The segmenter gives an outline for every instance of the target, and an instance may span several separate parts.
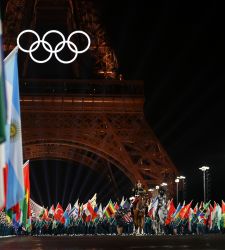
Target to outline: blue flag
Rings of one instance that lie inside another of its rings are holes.
[[[7,96],[7,114],[6,137],[6,159],[8,167],[8,181],[7,185],[6,208],[9,209],[15,205],[24,198],[24,188],[23,165],[22,143],[21,128],[20,101],[19,94],[18,72],[17,57],[17,53],[18,49],[16,47],[7,57],[4,61],[5,71],[6,90]]]

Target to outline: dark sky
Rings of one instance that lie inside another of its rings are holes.
[[[145,83],[145,116],[181,174],[187,176],[187,197],[197,199],[202,198],[202,174],[198,168],[203,165],[210,165],[210,181],[211,198],[218,200],[225,198],[224,180],[225,170],[225,90],[224,86],[225,74],[224,60],[225,56],[225,43],[224,16],[219,5],[215,1],[211,1],[209,5],[179,1],[96,1],[110,41],[116,52],[125,79],[143,79]]]
[[[222,6],[218,5],[216,1],[211,1],[209,5],[197,3],[192,4],[188,1],[148,1],[141,0],[135,1],[127,0],[113,1],[95,0],[94,2],[107,33],[109,42],[115,50],[120,66],[120,70],[123,74],[125,79],[140,79],[145,81],[145,96],[146,100],[144,109],[147,120],[181,174],[187,176],[186,198],[198,200],[202,199],[203,194],[202,187],[202,174],[198,168],[203,165],[210,165],[210,183],[209,187],[212,199],[219,201],[225,198],[224,178],[225,174],[225,91],[224,85],[225,81],[225,42],[224,15],[222,11]]]

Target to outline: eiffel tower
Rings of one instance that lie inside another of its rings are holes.
[[[147,188],[154,187],[164,182],[168,183],[169,192],[174,193],[174,180],[177,175],[177,170],[166,152],[147,123],[143,114],[144,95],[143,91],[144,85],[142,81],[126,81],[118,72],[118,64],[115,53],[108,43],[106,35],[100,23],[93,4],[86,0],[8,0],[4,22],[4,50],[7,55],[16,45],[16,39],[20,31],[27,29],[32,29],[43,35],[48,29],[56,29],[68,34],[77,29],[83,30],[89,34],[91,39],[91,46],[88,52],[82,55],[75,62],[66,66],[53,61],[40,66],[34,63],[26,53],[19,52],[19,62],[21,101],[24,159],[58,159],[69,160],[82,164],[102,173],[110,173],[112,183],[116,188],[118,180],[113,176],[112,166],[118,167],[134,184],[139,179]],[[26,43],[31,45],[32,37],[28,37]],[[79,46],[83,47],[83,41],[78,41]]]

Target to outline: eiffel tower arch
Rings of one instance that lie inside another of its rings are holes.
[[[177,174],[177,170],[164,149],[145,120],[143,111],[144,99],[144,85],[142,81],[124,81],[117,73],[118,64],[114,53],[108,44],[105,33],[99,24],[96,14],[88,1],[57,0],[39,0],[35,1],[21,0],[12,1],[8,0],[6,16],[4,23],[4,34],[5,38],[4,48],[6,55],[16,44],[16,38],[19,32],[26,28],[39,29],[53,25],[63,27],[69,32],[77,28],[85,30],[91,37],[92,43],[89,54],[84,58],[93,62],[93,66],[85,72],[81,70],[87,66],[82,58],[68,66],[72,76],[71,78],[33,77],[32,73],[34,68],[38,70],[38,65],[34,64],[26,54],[20,53],[20,81],[24,158],[36,160],[41,159],[60,159],[73,161],[82,164],[102,173],[106,170],[110,172],[115,186],[118,181],[113,176],[111,167],[116,166],[134,183],[140,179],[146,187],[153,187],[167,181],[169,190],[172,194],[174,190],[174,180]],[[10,32],[13,23],[17,32]],[[27,43],[31,42],[33,38],[29,38]],[[15,16],[15,7],[18,11]]]

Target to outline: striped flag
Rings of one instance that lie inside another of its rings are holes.
[[[114,214],[115,214],[116,211],[113,204],[111,200],[110,200],[108,204],[104,210],[104,212],[103,212],[106,217],[109,218]]]
[[[133,221],[132,217],[131,212],[126,213],[123,217],[124,221],[128,223],[132,222]]]
[[[5,144],[4,142],[6,138],[6,130],[5,132],[6,124],[6,100],[5,83],[4,79],[3,60],[2,41],[2,34],[1,15],[0,18],[0,210],[4,207],[5,203],[5,194],[3,172],[3,167],[4,169],[6,163],[5,154]]]
[[[72,209],[70,210],[68,214],[70,218],[71,217],[75,218],[75,219],[79,217],[79,202],[78,204],[79,199],[78,198],[74,205]]]
[[[17,57],[17,53],[18,49],[16,47],[7,57],[4,61],[5,67],[6,92],[7,94],[7,114],[6,137],[7,141],[6,146],[6,153],[8,169],[7,193],[6,208],[9,209],[15,205],[24,198],[24,186],[23,163],[22,145],[21,126],[20,106],[19,91],[18,72]]]

